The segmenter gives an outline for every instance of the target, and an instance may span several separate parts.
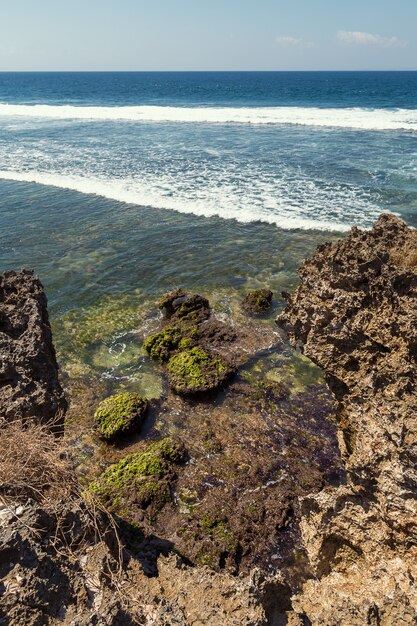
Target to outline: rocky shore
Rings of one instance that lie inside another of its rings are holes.
[[[336,489],[327,489],[302,499],[301,523],[303,539],[315,576],[304,585],[302,594],[293,600],[294,606],[315,624],[413,624],[417,615],[417,594],[415,589],[417,546],[416,458],[417,446],[416,344],[417,314],[417,234],[393,215],[382,215],[370,232],[363,232],[354,228],[346,239],[335,244],[321,246],[314,257],[304,263],[300,271],[301,284],[288,301],[288,307],[277,322],[288,334],[292,342],[324,370],[328,384],[338,402],[337,416],[340,446],[347,472],[347,482]]]
[[[61,441],[56,458],[69,457],[68,492],[51,496],[50,484],[42,484],[29,495],[11,476],[7,482],[0,475],[0,625],[226,624],[314,626],[415,624],[417,612],[416,574],[416,416],[417,236],[399,218],[383,214],[371,231],[352,230],[345,240],[322,246],[300,269],[300,284],[276,322],[284,332],[281,337],[255,317],[271,306],[272,292],[250,293],[237,317],[218,319],[206,298],[177,289],[158,303],[165,316],[156,318],[142,344],[168,382],[163,398],[149,401],[129,394],[90,407],[79,399],[69,411],[66,437],[56,437],[68,406],[59,382],[43,287],[31,272],[7,272],[0,277],[0,414],[7,458],[8,428],[22,428],[22,440],[36,423],[52,424],[52,433],[42,431],[46,441]],[[261,359],[288,351],[286,340],[323,370],[328,387],[319,381],[292,389],[286,380],[259,375]],[[77,432],[86,432],[92,442],[89,472],[76,470]],[[124,410],[111,422],[114,407]]]

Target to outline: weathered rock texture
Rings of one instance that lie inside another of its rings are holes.
[[[121,564],[112,530],[105,527],[104,520],[99,517],[93,522],[84,505],[73,500],[69,505],[63,504],[52,515],[33,503],[11,507],[0,507],[0,626],[7,626],[188,626],[192,625],[225,626],[266,626],[270,624],[285,624],[290,604],[288,588],[279,577],[265,578],[255,569],[249,577],[234,577],[228,574],[217,574],[206,568],[192,568],[185,565],[176,555],[160,556],[158,560],[158,576],[149,577],[144,573],[143,565],[159,541],[153,536],[132,559],[126,553]]]
[[[9,419],[17,418],[22,419],[32,418],[44,422],[53,420],[57,422],[62,421],[66,406],[66,401],[58,379],[58,370],[48,317],[46,295],[40,282],[31,271],[24,270],[19,272],[9,271],[0,274],[0,416]]]
[[[371,231],[364,232],[354,228],[345,240],[319,247],[314,257],[303,264],[300,271],[301,284],[276,322],[288,333],[292,343],[324,370],[329,385],[339,403],[338,419],[339,441],[347,472],[347,484],[336,488],[328,487],[319,493],[302,499],[302,538],[316,577],[304,584],[302,593],[293,598],[294,609],[314,626],[415,624],[417,619],[417,593],[413,585],[417,575],[417,506],[416,502],[417,416],[416,371],[417,343],[417,231],[412,231],[399,219],[391,215],[382,215]]]

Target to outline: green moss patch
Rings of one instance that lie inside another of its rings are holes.
[[[88,486],[88,492],[102,505],[131,523],[135,521],[135,514],[138,508],[145,509],[152,504],[154,511],[160,509],[171,499],[170,492],[170,483],[176,478],[175,465],[181,464],[185,459],[185,451],[183,446],[169,438],[165,438],[160,441],[148,444],[144,452],[130,454],[117,463],[110,466],[93,482]]]
[[[221,558],[229,557],[232,562],[239,548],[240,543],[230,528],[227,518],[221,518],[208,514],[204,514],[200,520],[199,528],[197,532],[201,546],[195,557],[196,562],[200,565],[205,565],[214,569],[222,569]]]
[[[194,326],[168,326],[159,332],[148,337],[144,342],[143,346],[150,356],[161,361],[167,361],[173,352],[178,349],[184,350],[193,346],[196,338],[198,337],[198,329]]]
[[[220,357],[212,354],[208,352],[198,345],[190,349],[181,351],[171,357],[168,362],[169,384],[176,393],[183,394],[193,394],[211,391],[220,388],[233,371],[233,368]]]
[[[98,430],[100,437],[108,441],[112,441],[127,434],[139,429],[143,423],[147,407],[147,401],[136,393],[123,392],[111,396],[102,401],[99,405],[94,415],[94,420]]]

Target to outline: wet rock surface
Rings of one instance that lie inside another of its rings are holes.
[[[263,288],[264,289],[258,289],[248,292],[243,301],[242,306],[244,310],[251,314],[258,315],[264,313],[271,307],[272,303],[273,293],[271,290]]]
[[[345,240],[319,247],[315,256],[303,264],[300,271],[301,285],[289,299],[288,306],[277,322],[288,334],[293,345],[300,347],[309,358],[323,368],[329,385],[338,402],[337,415],[340,445],[347,473],[347,484],[334,488],[328,487],[301,500],[301,534],[314,577],[305,583],[301,593],[293,598],[294,608],[314,625],[416,624],[417,594],[415,589],[417,546],[416,456],[417,448],[416,343],[417,317],[417,234],[393,215],[382,215],[371,231],[364,232],[354,228]]]
[[[58,377],[58,370],[48,317],[46,296],[43,287],[32,271],[23,270],[19,272],[9,271],[0,274],[0,415],[8,419],[34,419],[41,422],[54,421],[62,424],[67,404]]]

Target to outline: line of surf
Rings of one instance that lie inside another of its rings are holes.
[[[232,124],[267,125],[298,125],[318,127],[334,127],[375,131],[392,130],[400,130],[417,131],[417,110],[409,109],[324,108],[312,107],[183,107],[161,106],[83,106],[38,104],[30,105],[0,103],[0,118],[11,117],[63,120],[154,122]]]
[[[191,200],[187,202],[182,198],[174,198],[160,197],[150,189],[132,188],[122,180],[111,180],[38,172],[20,172],[0,170],[0,179],[21,182],[33,183],[70,190],[106,198],[130,204],[158,209],[173,210],[179,213],[191,214],[204,217],[219,217],[225,219],[234,219],[240,223],[260,222],[269,223],[285,230],[317,230],[341,232],[349,230],[349,225],[331,221],[264,212],[225,204],[220,208],[212,206],[209,202]]]

